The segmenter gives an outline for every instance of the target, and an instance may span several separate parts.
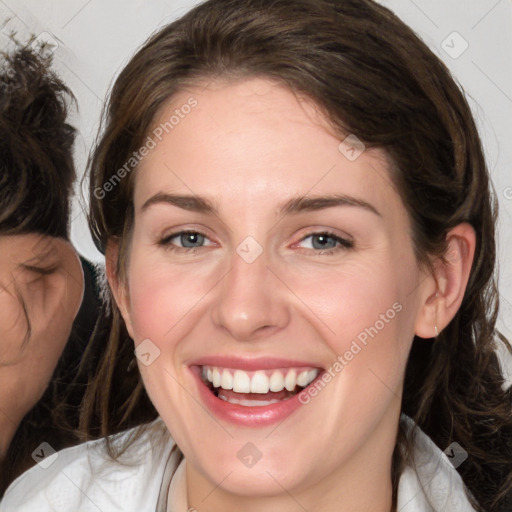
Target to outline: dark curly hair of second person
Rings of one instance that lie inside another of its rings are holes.
[[[67,122],[70,104],[75,100],[73,94],[52,69],[52,57],[34,48],[13,41],[15,49],[1,54],[0,89],[0,498],[11,481],[37,462],[31,455],[44,441],[56,450],[78,443],[74,430],[84,387],[78,381],[71,385],[96,320],[99,304],[95,267],[77,254],[69,241],[70,203],[76,174],[73,160],[74,128]],[[60,412],[56,421],[55,411]]]
[[[52,58],[39,55],[26,46],[11,54],[4,55],[4,67],[0,79],[0,232],[37,232],[67,239],[70,210],[69,199],[75,177],[75,172],[72,155],[75,131],[66,121],[68,113],[67,98],[73,98],[72,93],[54,73],[49,71]],[[44,181],[41,173],[44,167]]]

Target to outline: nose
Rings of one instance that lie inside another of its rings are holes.
[[[287,326],[290,320],[290,306],[286,298],[286,289],[268,265],[265,252],[250,264],[236,253],[233,254],[231,269],[219,285],[212,309],[212,320],[215,326],[228,332],[230,336],[238,341],[249,341],[263,338],[279,331]]]

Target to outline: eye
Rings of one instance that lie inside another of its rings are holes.
[[[207,246],[215,245],[204,235],[195,231],[184,231],[172,234],[162,239],[159,243],[159,245],[167,247],[172,250],[192,250]]]
[[[55,265],[51,267],[47,267],[45,268],[31,265],[23,264],[22,266],[24,269],[29,271],[39,276],[46,276],[54,274],[57,270],[59,266]]]
[[[334,252],[340,250],[353,248],[354,244],[350,241],[328,232],[321,232],[319,233],[313,233],[303,238],[299,243],[303,248],[314,250],[316,252]]]
[[[45,283],[48,277],[54,275],[59,269],[59,265],[55,264],[52,266],[45,266],[33,265],[26,263],[22,263],[18,265],[18,271],[16,274],[15,280],[18,284],[23,286],[28,291],[35,294],[34,290],[40,287],[42,283]]]
[[[355,245],[350,241],[328,232],[321,232],[319,233],[313,233],[305,237],[297,244],[303,248],[312,250],[321,253],[328,253],[351,248]],[[158,244],[171,250],[186,251],[193,251],[201,248],[216,245],[205,235],[196,231],[183,231],[166,236]]]

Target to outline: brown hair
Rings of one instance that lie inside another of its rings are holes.
[[[104,248],[110,239],[121,242],[117,271],[122,276],[133,223],[133,171],[101,198],[98,193],[126,163],[148,135],[159,109],[178,91],[219,77],[226,81],[258,76],[273,79],[316,103],[339,134],[354,134],[368,146],[383,148],[391,160],[391,175],[411,218],[413,242],[418,263],[429,267],[433,257],[446,257],[446,231],[463,222],[471,223],[478,239],[471,274],[460,309],[435,342],[415,337],[407,366],[402,409],[443,449],[456,440],[470,455],[458,469],[478,511],[498,511],[512,487],[512,401],[510,389],[506,390],[495,352],[497,337],[511,347],[495,327],[498,305],[497,283],[494,276],[497,203],[493,195],[478,133],[466,99],[445,66],[412,31],[389,10],[370,0],[209,0],[153,35],[121,72],[110,95],[103,132],[90,161],[90,227],[98,246]],[[87,429],[92,417],[103,425],[95,434],[108,434],[156,417],[136,370],[127,381],[124,377],[133,355],[133,346],[114,301],[106,315],[109,339],[99,372],[84,403],[82,427]],[[400,429],[393,460],[394,498],[407,446],[406,434]]]
[[[76,131],[66,122],[70,103],[74,98],[71,92],[51,69],[52,57],[31,48],[29,42],[24,46],[12,37],[12,50],[1,54],[0,89],[0,236],[17,235],[36,233],[46,236],[68,239],[70,200],[75,173],[73,158],[73,145]],[[67,381],[63,378],[69,367],[69,360],[67,366],[59,365],[49,386],[39,401],[20,423],[6,453],[0,455],[0,498],[13,479],[35,463],[30,454],[43,438],[51,443],[54,448],[59,449],[78,441],[71,432],[65,432],[52,421],[52,409],[58,401],[56,388],[64,386],[62,382],[56,383],[55,375],[66,383],[71,379],[67,373]],[[18,294],[27,325],[23,347],[31,341],[31,321],[23,296]],[[40,269],[40,273],[52,272],[48,269]]]
[[[70,100],[74,98],[71,92],[51,69],[52,57],[37,53],[28,46],[19,46],[14,51],[2,55],[2,71],[0,75],[0,234],[16,234],[35,233],[68,239],[70,204],[73,183],[76,177],[73,160],[73,145],[76,131],[66,122]]]

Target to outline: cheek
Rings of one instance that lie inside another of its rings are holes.
[[[333,363],[338,360],[337,369],[357,379],[368,377],[368,370],[372,369],[395,386],[401,379],[414,331],[414,294],[411,285],[415,280],[414,263],[406,259],[398,260],[391,255],[377,259],[347,264],[342,268],[316,272],[314,280],[295,274],[295,281],[299,285],[294,291],[307,302],[311,319],[321,332],[332,353]]]
[[[208,269],[189,266],[173,266],[160,257],[156,258],[133,251],[131,258],[129,277],[130,317],[136,341],[148,338],[158,345],[173,332],[173,336],[181,329],[185,317],[188,323],[200,308],[201,298],[204,298],[215,282],[215,274]]]
[[[312,310],[329,328],[334,338],[346,339],[355,337],[366,328],[373,326],[376,322],[378,330],[383,330],[381,315],[390,320],[397,318],[396,310],[401,308],[394,303],[401,303],[404,295],[401,289],[401,282],[408,277],[403,276],[394,268],[384,263],[379,265],[374,263],[351,265],[338,269],[330,269],[317,273],[312,281],[306,277],[300,278],[295,277],[295,282],[300,284],[297,293],[306,298]]]
[[[4,290],[0,290],[0,331],[1,349],[0,364],[7,364],[17,360],[20,356],[24,339],[28,329],[28,325],[20,303],[18,299],[13,297]]]

